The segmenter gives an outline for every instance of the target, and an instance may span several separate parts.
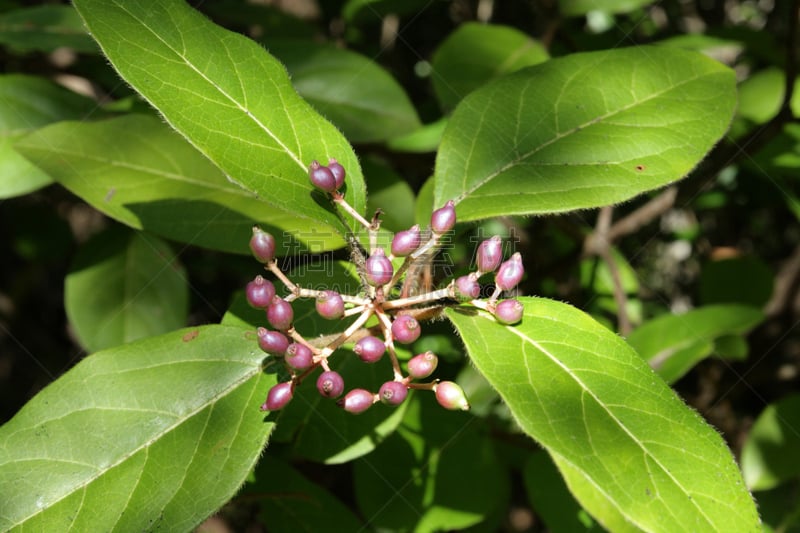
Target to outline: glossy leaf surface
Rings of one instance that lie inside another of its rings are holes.
[[[760,309],[739,305],[714,305],[696,309],[680,315],[663,315],[649,321],[631,333],[627,341],[667,383],[673,383],[691,369],[697,362],[717,352],[715,342],[729,335],[743,335],[763,320],[764,316]]]
[[[309,238],[320,250],[342,246],[343,241],[333,230],[274,208],[259,198],[227,180],[222,172],[177,134],[156,118],[143,115],[131,115],[95,123],[62,122],[36,131],[16,143],[15,148],[68,189],[102,212],[135,229],[144,229],[168,238],[220,250],[249,254],[248,244],[254,222],[276,237],[278,256]]]
[[[298,93],[341,130],[351,142],[376,142],[411,132],[421,126],[416,112],[404,90],[390,74],[373,61],[359,54],[334,47],[299,41],[268,41],[267,49],[284,63],[291,76],[292,84]]]
[[[459,220],[466,221],[500,215],[550,213],[600,206],[618,202],[685,177],[727,130],[737,101],[733,71],[701,54],[672,48],[640,47],[572,55],[549,61],[500,78],[473,92],[458,105],[446,128],[436,162],[436,205],[455,199]]]
[[[185,325],[188,314],[189,292],[185,269],[168,245],[156,237],[115,228],[86,243],[76,256],[72,269],[65,282],[65,306],[70,323],[83,346],[91,352],[180,328]]]
[[[94,530],[112,531],[190,530],[228,500],[243,482],[260,453],[273,426],[257,408],[275,377],[261,372],[263,354],[242,329],[207,326],[173,332],[93,354],[42,391],[0,430],[0,529],[23,528],[35,531]]]
[[[680,400],[623,340],[574,307],[544,299],[520,298],[525,306],[524,319],[517,327],[501,326],[487,313],[461,308],[448,310],[447,314],[458,330],[476,367],[498,391],[523,429],[594,488],[624,519],[647,531],[757,529],[758,514],[732,456],[719,435]],[[586,507],[581,494],[575,494]]]
[[[472,23],[466,23],[461,25],[447,37],[437,50],[432,59],[432,80],[434,89],[441,106],[446,110],[451,110],[466,96],[475,89],[494,78],[513,72],[521,68],[541,63],[550,58],[544,46],[519,30],[507,26]]]
[[[353,150],[339,131],[310,107],[294,90],[283,65],[252,40],[217,26],[183,1],[162,0],[140,3],[117,0],[79,0],[74,3],[96,40],[121,76],[163,114],[169,123],[218,166],[236,183],[279,210],[326,224],[343,234],[346,230],[328,207],[327,200],[313,190],[308,178],[308,167],[312,160],[326,161],[333,156],[347,169],[347,198],[361,212],[365,206],[365,193],[361,172]]]

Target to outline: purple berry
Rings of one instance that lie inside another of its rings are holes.
[[[261,230],[258,226],[253,226],[253,234],[250,240],[249,245],[253,255],[260,263],[268,263],[274,259],[276,245],[274,237],[270,234]]]
[[[449,200],[443,207],[434,211],[431,218],[431,227],[434,232],[440,234],[445,233],[454,227],[456,220],[456,214],[453,200]]]
[[[432,351],[427,351],[411,358],[407,363],[409,376],[414,379],[422,379],[426,378],[432,374],[438,365],[438,358]]]
[[[337,189],[335,176],[328,167],[321,165],[315,160],[310,163],[309,176],[312,185],[321,190],[327,192],[332,192]]]
[[[481,273],[492,272],[499,266],[502,260],[502,240],[498,235],[483,241],[478,247],[476,258],[477,268]]]
[[[419,225],[415,225],[407,230],[401,231],[394,235],[391,245],[391,253],[395,256],[400,257],[404,257],[415,251],[420,246],[420,230]]]
[[[264,351],[275,356],[283,356],[289,344],[288,339],[280,332],[268,330],[262,327],[258,327],[257,334],[259,347]]]
[[[341,296],[338,292],[330,290],[325,290],[320,293],[316,300],[316,309],[319,315],[326,319],[337,319],[342,317],[344,313],[344,302]]]
[[[497,304],[494,313],[494,315],[497,321],[504,324],[514,324],[522,320],[524,309],[524,307],[522,303],[515,299],[502,300]]]
[[[278,296],[275,296],[266,311],[267,320],[275,329],[283,331],[290,329],[293,319],[293,310],[291,304]]]
[[[384,383],[380,388],[378,394],[381,402],[390,405],[400,405],[405,399],[407,397],[408,391],[407,387],[403,383],[395,381],[390,381]]]
[[[465,411],[469,409],[469,404],[463,391],[460,386],[453,382],[449,381],[443,381],[436,384],[433,388],[436,399],[440,405],[449,410],[463,410]]]
[[[310,348],[302,344],[296,343],[292,343],[287,348],[285,352],[285,363],[291,368],[298,371],[303,371],[311,367],[313,363],[313,354]]]
[[[367,410],[375,401],[375,397],[373,393],[365,389],[356,388],[350,391],[340,400],[336,403],[346,411],[353,414],[359,414]]]
[[[480,296],[480,284],[475,280],[467,276],[462,276],[457,278],[455,284],[456,296],[461,299],[468,300],[475,299]]]
[[[366,270],[365,275],[368,283],[373,286],[381,286],[391,281],[393,273],[393,266],[391,262],[385,255],[383,249],[377,248],[369,257],[366,261]]]
[[[294,387],[292,381],[289,382],[279,383],[273,386],[269,391],[265,402],[260,407],[260,411],[274,411],[279,410],[286,406],[293,397],[293,391]]]
[[[495,276],[495,285],[502,290],[509,290],[514,288],[521,280],[524,274],[524,270],[520,252],[515,252],[510,259],[501,264]]]
[[[344,380],[338,372],[332,371],[324,371],[319,377],[316,384],[318,390],[321,395],[328,398],[337,398],[344,392]]]
[[[363,361],[367,363],[375,363],[381,358],[385,351],[385,345],[383,341],[376,337],[372,336],[366,336],[358,341],[353,348],[354,353]]]
[[[421,329],[417,320],[408,315],[401,315],[396,317],[392,324],[391,329],[394,340],[403,344],[409,344],[417,340],[421,333]]]
[[[344,184],[346,173],[344,168],[335,158],[330,158],[329,161],[328,168],[333,175],[335,179],[336,187],[337,190],[341,188]]]
[[[268,280],[259,275],[246,285],[246,298],[250,306],[259,309],[264,309],[268,307],[275,296],[275,289],[273,284]]]

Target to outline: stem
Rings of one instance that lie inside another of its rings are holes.
[[[353,217],[360,224],[370,232],[373,225],[365,219],[346,201],[342,195],[337,193],[333,195],[333,201]]]
[[[423,294],[410,297],[397,299],[384,302],[381,306],[383,310],[405,307],[417,304],[430,302],[446,298],[455,298],[454,283],[452,280],[451,283],[445,288]]]
[[[319,355],[315,359],[319,358],[320,361],[326,360],[329,355],[340,346],[358,330],[372,315],[375,311],[375,309],[371,307],[367,307],[357,319],[343,332],[332,341],[326,347],[322,349]]]
[[[283,273],[277,265],[277,261],[273,260],[266,264],[266,268],[276,276],[284,285],[290,292],[294,294],[298,291],[298,287]]]
[[[308,341],[293,327],[286,331],[292,339],[301,344],[307,347],[312,350],[315,355],[319,354],[321,350],[317,347],[312,344]]]
[[[376,314],[383,328],[383,333],[393,370],[394,377],[394,381],[401,381],[404,379],[402,372],[396,353],[393,341],[393,337],[391,331],[391,321],[381,308],[376,309]]]

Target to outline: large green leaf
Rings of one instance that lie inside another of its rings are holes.
[[[140,232],[124,231],[115,228],[86,243],[76,256],[72,269],[65,282],[65,306],[69,320],[83,346],[91,352],[150,336],[167,332],[185,326],[188,313],[189,292],[185,269],[168,245],[159,239]]]
[[[176,331],[91,355],[36,396],[13,419],[0,428],[0,529],[41,531],[185,531],[191,529],[231,497],[252,468],[273,426],[258,409],[265,392],[276,379],[261,372],[262,355],[254,339],[238,328],[209,326]]]
[[[351,142],[377,142],[408,133],[420,127],[420,121],[414,108],[402,87],[378,64],[356,53],[334,47],[303,41],[270,41],[266,42],[269,51],[284,63],[291,76],[292,83],[296,90],[322,114],[340,128]]]
[[[444,40],[432,58],[433,73],[432,77],[433,87],[441,106],[448,111],[452,109],[470,92],[494,78],[548,60],[549,55],[544,46],[524,33],[512,27],[474,23],[467,23],[461,25]]]
[[[51,178],[20,155],[13,147],[13,141],[30,131],[56,121],[74,119],[87,119],[97,108],[96,103],[42,78],[17,74],[0,75],[0,199],[26,194],[51,183]]]
[[[436,206],[454,198],[460,220],[472,220],[499,215],[559,212],[620,202],[686,176],[726,131],[735,107],[736,98],[734,73],[725,66],[697,53],[664,47],[638,47],[572,55],[530,67],[492,82],[470,94],[455,110],[445,131],[436,162]]]
[[[520,298],[525,306],[524,318],[517,327],[498,325],[488,313],[461,308],[449,309],[446,313],[458,330],[476,367],[500,393],[524,431],[541,443],[549,452],[594,489],[593,495],[600,498],[631,523],[647,531],[756,531],[760,520],[734,460],[719,434],[688,408],[622,339],[570,305],[537,298]],[[598,506],[587,504],[584,492],[574,494],[586,508],[595,511]]]
[[[296,93],[283,66],[254,41],[215,25],[181,0],[156,0],[144,3],[119,0],[76,0],[74,4],[103,50],[122,77],[162,113],[168,122],[237,183],[283,211],[324,223],[342,232],[346,231],[321,195],[315,193],[318,203],[311,201],[312,189],[306,170],[312,159],[327,163],[329,156],[338,159],[347,170],[347,197],[357,210],[364,211],[365,190],[357,158],[345,138]]]
[[[177,134],[156,118],[144,115],[131,115],[94,123],[63,122],[35,131],[15,144],[16,149],[68,189],[102,212],[136,229],[143,229],[179,241],[230,252],[249,253],[248,244],[254,222],[276,237],[279,256],[301,243],[315,246],[314,251],[339,247],[344,241],[333,230],[274,208],[259,198],[227,180],[222,172]],[[306,199],[306,210],[310,210],[313,201]]]
[[[72,7],[61,5],[44,5],[19,9],[3,14],[0,18],[0,44],[4,44],[13,50],[22,52],[35,51],[51,52],[60,47],[68,47],[80,52],[96,53],[98,48],[86,31],[79,16]]]
[[[795,394],[786,397],[766,407],[754,424],[742,451],[741,463],[745,481],[752,490],[766,490],[771,489],[788,480],[800,477],[800,458],[797,453],[800,440],[800,395]]]
[[[765,315],[758,309],[746,306],[745,305],[714,305],[696,309],[680,315],[667,314],[649,321],[631,333],[627,340],[632,347],[650,364],[667,383],[673,383],[691,369],[697,362],[717,352],[715,342],[731,335],[743,335],[762,321]]]

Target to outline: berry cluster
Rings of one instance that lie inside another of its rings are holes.
[[[430,308],[455,301],[467,302],[492,313],[501,324],[514,324],[522,319],[523,305],[516,299],[497,300],[501,293],[514,288],[525,274],[519,252],[504,262],[501,237],[495,235],[478,246],[475,271],[451,281],[446,287],[421,294],[413,294],[408,274],[438,250],[443,235],[452,230],[456,222],[454,202],[450,201],[432,213],[429,229],[423,230],[417,225],[393,235],[389,254],[376,244],[380,220],[376,215],[370,223],[345,201],[341,188],[345,181],[346,170],[333,158],[326,166],[312,161],[309,171],[310,181],[316,188],[329,194],[335,205],[350,214],[369,233],[369,252],[367,257],[356,242],[351,243],[357,268],[363,287],[358,295],[345,295],[332,290],[312,290],[295,285],[280,269],[275,260],[275,238],[255,226],[249,243],[253,256],[287,288],[289,294],[283,298],[277,295],[273,283],[260,275],[247,284],[246,296],[250,306],[266,310],[266,319],[272,329],[257,328],[258,345],[266,353],[283,360],[292,379],[272,386],[261,409],[272,411],[281,409],[292,399],[295,387],[319,367],[323,370],[316,380],[317,389],[322,396],[333,399],[345,410],[352,413],[361,413],[377,402],[398,406],[406,399],[409,389],[432,390],[438,402],[445,408],[467,410],[469,405],[462,389],[455,382],[435,380],[427,383],[418,382],[430,376],[437,367],[438,357],[430,351],[416,355],[407,362],[405,376],[397,357],[394,344],[411,344],[419,338],[422,328],[418,319],[429,315]],[[377,393],[358,387],[346,393],[342,375],[329,367],[329,357],[347,341],[355,342],[352,350],[361,361],[370,364],[376,363],[386,354],[392,362],[393,379],[382,384]],[[314,298],[318,315],[329,320],[358,316],[345,330],[323,345],[307,340],[293,326],[294,314],[292,304],[297,298]],[[479,278],[494,272],[494,293],[486,300],[479,299],[481,289]],[[367,329],[365,325],[371,317],[377,317],[379,326]],[[403,257],[402,263],[396,270],[392,261]]]

